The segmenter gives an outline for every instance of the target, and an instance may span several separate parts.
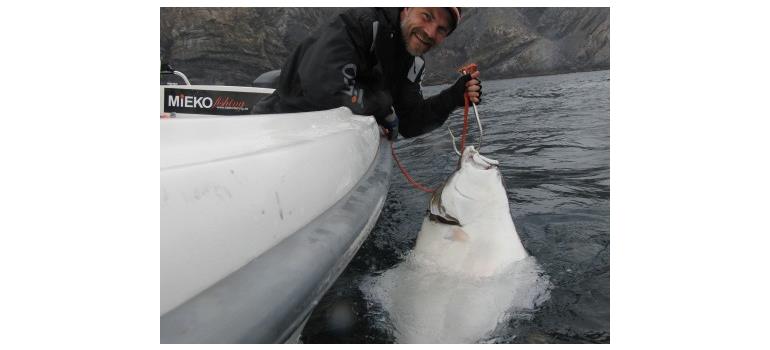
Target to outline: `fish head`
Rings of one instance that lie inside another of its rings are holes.
[[[493,215],[503,209],[508,213],[508,200],[502,180],[502,175],[498,168],[499,162],[483,156],[472,146],[467,146],[463,152],[457,170],[449,177],[447,181],[434,192],[431,199],[430,212],[430,219],[436,222],[453,225],[461,225],[478,220],[482,220],[489,215]]]

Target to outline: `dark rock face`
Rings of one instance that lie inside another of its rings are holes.
[[[193,84],[235,85],[250,86],[252,81],[260,74],[270,70],[279,69],[291,52],[310,32],[319,28],[343,9],[337,8],[160,8],[161,31],[161,61],[171,63],[175,69],[184,72]]]
[[[610,68],[610,8],[465,8],[460,26],[443,44],[426,54],[426,85],[449,82],[457,77],[455,70],[463,64],[471,62],[478,63],[484,80],[602,69]],[[330,21],[343,8],[160,8],[160,61],[171,63],[176,69],[185,73],[193,84],[235,85],[248,86],[261,73],[280,68],[293,49],[308,35]]]

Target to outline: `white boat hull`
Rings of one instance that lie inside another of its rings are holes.
[[[250,116],[195,116],[161,119],[160,205],[161,209],[161,292],[160,305],[162,342],[181,343],[268,342],[284,341],[297,327],[352,257],[378,217],[386,194],[390,168],[390,155],[383,150],[377,124],[372,117],[354,116],[346,107],[322,112]],[[361,202],[350,207],[349,200]],[[356,192],[367,193],[364,197],[356,196]]]

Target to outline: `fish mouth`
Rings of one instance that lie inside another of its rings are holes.
[[[485,170],[496,170],[500,162],[483,156],[471,145],[466,147],[460,160],[458,169],[442,184],[432,193],[428,212],[430,221],[436,222],[444,224],[462,226],[460,220],[449,214],[442,200],[442,196],[445,189],[451,190],[461,198],[465,200],[473,201],[482,199],[468,194],[468,192],[473,193],[473,191],[463,191],[457,183],[452,181],[454,177],[458,174],[463,167],[470,166],[476,169]]]
[[[499,166],[499,161],[493,160],[489,158],[485,157],[478,153],[475,153],[472,158],[474,162],[473,164],[479,166],[480,166],[485,169],[487,169],[496,168],[498,164]]]
[[[499,165],[499,161],[488,158],[482,155],[472,146],[468,146],[463,154],[462,158],[461,166],[469,165],[482,170],[487,170],[495,168]]]

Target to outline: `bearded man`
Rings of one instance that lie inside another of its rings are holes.
[[[443,42],[456,28],[461,20],[461,9],[453,7],[437,8],[357,8],[346,11],[334,18],[332,22],[303,41],[284,65],[275,92],[254,106],[253,113],[287,113],[324,110],[345,106],[358,115],[373,115],[384,128],[389,138],[394,139],[400,134],[405,137],[414,137],[435,129],[443,124],[454,109],[464,105],[464,94],[468,93],[470,101],[479,104],[481,93],[479,72],[462,76],[450,87],[427,99],[423,98],[421,82],[425,71],[424,54]]]

